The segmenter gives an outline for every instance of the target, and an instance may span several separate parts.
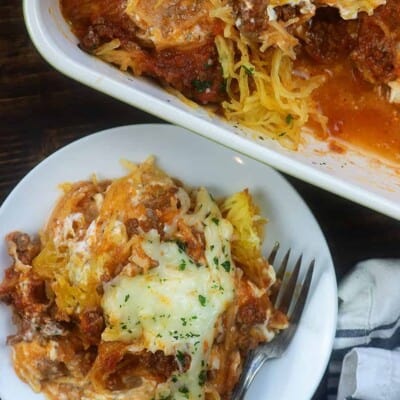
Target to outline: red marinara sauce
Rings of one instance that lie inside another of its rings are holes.
[[[328,119],[328,132],[333,138],[379,157],[391,163],[400,164],[400,106],[388,102],[386,93],[382,93],[382,88],[370,84],[360,78],[346,61],[321,68],[319,72],[326,76],[326,82],[314,92],[314,98],[320,107],[322,112]],[[336,147],[334,143],[331,150],[335,151]]]

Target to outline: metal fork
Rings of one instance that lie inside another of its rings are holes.
[[[270,342],[265,343],[250,351],[244,363],[242,373],[232,395],[232,400],[243,400],[250,385],[253,381],[257,373],[268,359],[280,357],[288,347],[296,331],[304,308],[311,283],[315,260],[312,260],[308,268],[297,299],[295,295],[298,277],[302,261],[302,256],[299,257],[286,283],[284,279],[290,255],[290,248],[283,259],[276,275],[281,282],[279,290],[271,296],[271,300],[279,310],[285,313],[292,309],[289,315],[289,327],[281,332]],[[268,259],[269,263],[273,265],[279,248],[279,243],[276,243]]]

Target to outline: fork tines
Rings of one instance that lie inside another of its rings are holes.
[[[302,262],[302,256],[299,257],[288,279],[283,279],[287,276],[286,270],[290,256],[290,249],[284,256],[279,269],[276,275],[278,280],[282,282],[276,293],[271,294],[270,298],[277,308],[286,313],[292,308],[294,310],[288,315],[290,323],[289,326],[278,334],[271,342],[267,342],[250,351],[243,366],[243,370],[232,396],[232,400],[243,400],[246,393],[254,378],[261,367],[268,359],[273,358],[280,357],[288,347],[296,331],[304,308],[311,283],[315,260],[311,261],[306,273],[304,280],[299,291],[299,295],[294,295],[298,286],[297,282]],[[274,263],[279,247],[279,243],[276,243],[272,250],[268,260],[270,264]]]
[[[295,265],[292,271],[286,273],[287,266],[290,258],[291,250],[289,249],[284,256],[276,273],[276,277],[280,284],[279,290],[278,290],[271,296],[271,300],[279,310],[286,314],[287,314],[292,305],[293,311],[290,318],[292,324],[294,319],[297,319],[295,314],[301,313],[305,303],[311,283],[315,260],[312,260],[307,269],[306,275],[303,282],[298,296],[296,296],[299,286],[298,279],[302,263],[302,255],[299,256]],[[280,246],[278,242],[273,246],[273,248],[268,259],[271,265],[274,262]],[[293,301],[297,297],[297,302]],[[298,317],[299,320],[300,315]]]

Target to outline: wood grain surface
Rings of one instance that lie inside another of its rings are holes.
[[[0,0],[0,205],[18,181],[35,165],[55,150],[74,140],[99,130],[121,125],[162,121],[148,114],[88,88],[65,77],[55,70],[44,61],[32,45],[24,24],[20,0]],[[343,199],[293,178],[287,177],[308,204],[320,224],[328,242],[334,260],[338,281],[357,262],[368,258],[395,257],[400,258],[400,222]],[[323,380],[314,399],[325,399],[325,386]]]

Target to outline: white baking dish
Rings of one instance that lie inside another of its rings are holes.
[[[322,143],[308,137],[303,147],[297,152],[288,151],[272,140],[259,141],[246,137],[240,129],[235,128],[212,116],[201,108],[190,107],[148,80],[133,77],[81,51],[77,46],[77,41],[60,13],[59,0],[24,0],[24,10],[26,23],[33,42],[44,58],[57,69],[70,77],[98,90],[173,123],[183,126],[193,131],[270,165],[284,172],[400,220],[400,169],[387,166],[373,158],[350,150],[343,154],[337,154],[329,151],[327,143]]]

